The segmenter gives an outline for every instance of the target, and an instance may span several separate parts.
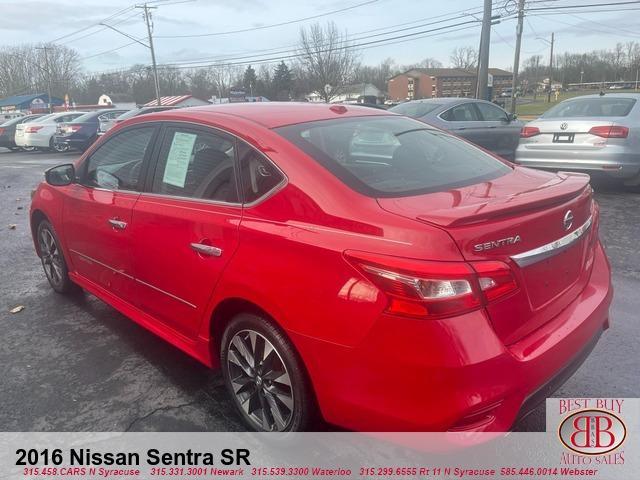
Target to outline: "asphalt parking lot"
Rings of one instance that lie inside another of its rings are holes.
[[[226,431],[243,429],[226,395],[221,377],[137,325],[89,294],[71,298],[60,296],[50,289],[34,251],[28,221],[30,192],[42,178],[42,173],[47,167],[75,160],[75,154],[13,153],[0,148],[0,328],[2,332],[0,347],[0,431]],[[559,397],[640,397],[638,341],[640,335],[640,193],[631,193],[610,182],[595,182],[596,196],[602,207],[601,230],[614,271],[615,296],[611,314],[612,329],[606,332],[585,364],[555,395]],[[517,427],[524,432],[544,430],[544,407],[540,407]],[[12,315],[9,310],[19,305],[25,306],[23,311]]]

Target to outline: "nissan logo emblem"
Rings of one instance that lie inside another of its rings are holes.
[[[565,122],[564,122],[560,124],[560,129],[562,130],[566,130],[568,128],[568,124]]]
[[[569,230],[571,227],[573,223],[573,218],[574,220],[573,214],[571,210],[568,210],[565,215],[563,221],[563,225],[565,230]]]

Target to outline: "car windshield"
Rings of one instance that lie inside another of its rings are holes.
[[[389,111],[400,114],[415,118],[423,117],[431,112],[436,110],[442,106],[442,104],[430,102],[407,102],[395,106],[389,109]]]
[[[589,117],[618,117],[627,116],[630,112],[637,101],[631,98],[615,97],[608,97],[604,97],[575,99],[563,102],[549,109],[541,118]]]
[[[303,150],[354,190],[372,197],[397,197],[444,191],[494,179],[510,172],[510,167],[466,142],[456,137],[411,119],[392,116],[378,117],[362,117],[321,121],[281,127],[275,130]]]

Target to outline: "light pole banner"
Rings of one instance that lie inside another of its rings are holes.
[[[139,479],[207,479],[246,478],[318,479],[322,478],[359,479],[371,478],[390,479],[580,479],[632,480],[640,478],[640,399],[603,398],[579,399],[547,399],[547,431],[530,433],[489,433],[467,432],[432,433],[297,433],[293,434],[221,433],[0,433],[0,478],[67,480],[95,479],[110,480]]]

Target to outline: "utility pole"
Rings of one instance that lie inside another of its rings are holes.
[[[154,76],[155,91],[156,95],[157,105],[161,106],[161,101],[158,74],[154,47],[153,43],[152,28],[152,23],[150,10],[158,7],[149,7],[146,3],[142,5],[136,5],[136,8],[142,8],[144,11],[144,17],[147,27],[149,47],[151,52],[152,61]]]
[[[45,46],[41,47],[37,47],[38,50],[43,50],[45,57],[45,66],[47,74],[47,90],[48,99],[49,113],[53,113],[53,109],[51,93],[51,72],[49,67],[48,52],[51,47]]]
[[[523,30],[523,24],[525,0],[519,0],[518,7],[518,17],[516,32],[516,44],[514,58],[511,97],[511,104],[510,113],[516,113],[516,91],[518,83],[519,66],[520,60],[521,41]]]
[[[550,51],[549,76],[549,89],[547,95],[547,103],[551,103],[551,95],[553,80],[553,61],[554,39],[554,33],[551,34]]]
[[[481,42],[478,75],[478,96],[480,99],[487,100],[488,94],[488,89],[487,85],[488,81],[488,73],[490,42],[490,38],[492,18],[492,0],[484,0],[484,6],[482,23]]]

